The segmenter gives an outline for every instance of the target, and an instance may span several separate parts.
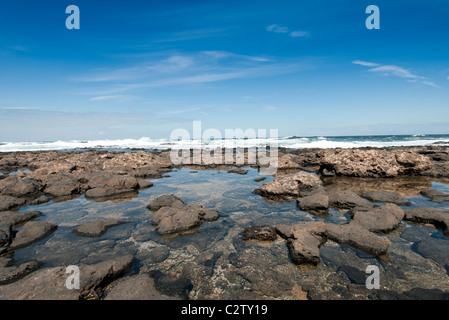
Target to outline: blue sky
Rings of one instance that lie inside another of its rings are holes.
[[[23,141],[72,139],[167,138],[176,127],[191,130],[193,120],[202,120],[202,128],[233,129],[279,129],[279,135],[343,135],[449,133],[449,0],[419,1],[347,1],[313,0],[253,1],[88,1],[82,0],[60,1],[18,1],[3,2],[0,13],[0,141]],[[369,30],[365,27],[366,7],[373,4],[380,8],[380,30]],[[65,8],[76,4],[80,10],[80,30],[67,30]]]

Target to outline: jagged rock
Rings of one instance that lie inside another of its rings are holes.
[[[101,294],[101,290],[111,282],[126,273],[132,266],[134,259],[132,255],[122,256],[92,265],[83,265],[79,266],[80,274],[80,289],[68,289],[66,286],[66,281],[69,275],[66,272],[66,266],[41,269],[11,284],[0,286],[0,300],[77,300],[85,298],[98,298]]]
[[[438,210],[438,209],[426,207],[419,207],[421,208],[408,209],[404,210],[405,214],[404,220],[409,221],[420,223],[427,223],[434,224],[437,228],[441,228],[443,230],[444,234],[449,235],[449,213]]]
[[[431,190],[425,190],[420,192],[421,195],[430,199],[431,201],[439,203],[445,202],[449,202],[449,194],[433,189],[429,189]]]
[[[331,190],[327,192],[330,206],[339,209],[344,209],[361,208],[365,208],[365,209],[373,207],[373,204],[369,201],[359,196],[353,192],[348,190],[341,191],[339,190]]]
[[[99,237],[106,232],[106,230],[114,226],[117,226],[125,223],[125,222],[113,220],[108,221],[102,220],[98,220],[100,221],[94,221],[85,223],[79,226],[73,230],[73,232],[81,236],[88,237]]]
[[[381,206],[359,211],[357,210],[352,211],[353,217],[351,223],[356,223],[368,230],[375,233],[382,232],[387,232],[396,229],[400,224],[405,215],[403,209],[396,205],[391,203],[389,203]]]
[[[243,233],[243,239],[244,241],[251,240],[268,241],[272,241],[276,240],[277,236],[276,230],[274,227],[266,226],[253,226],[255,227],[250,227],[245,229]]]
[[[265,196],[293,196],[297,197],[302,196],[306,196],[316,192],[320,192],[324,189],[322,183],[322,182],[318,176],[311,173],[305,172],[300,172],[295,174],[283,176],[276,177],[274,181],[269,182],[265,183],[259,188],[253,191],[257,194]]]
[[[360,196],[372,202],[394,203],[395,204],[399,206],[409,206],[411,205],[409,201],[404,200],[402,196],[398,193],[397,192],[379,191],[372,191],[368,192],[365,192]]]
[[[10,250],[16,250],[27,246],[41,240],[45,238],[51,234],[56,230],[57,226],[51,223],[42,221],[27,221],[22,227],[16,234],[14,239],[11,243],[9,247]]]
[[[180,208],[184,207],[184,202],[178,197],[172,194],[165,194],[158,197],[151,201],[149,205],[146,207],[150,210],[158,210],[163,207],[175,207]]]
[[[325,150],[321,151],[321,165],[320,172],[326,171],[327,173],[341,176],[364,177],[394,177],[398,175],[408,174],[413,175],[422,175],[432,168],[432,163],[429,157],[416,153],[416,152],[396,150],[374,149],[365,150],[361,149],[337,149],[335,150]]]

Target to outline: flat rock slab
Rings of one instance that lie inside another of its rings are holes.
[[[274,227],[266,226],[256,226],[254,227],[250,227],[245,229],[243,233],[243,239],[244,241],[251,240],[268,241],[272,241],[276,240],[277,236],[277,233],[275,228]]]
[[[7,211],[2,211],[4,212],[0,212],[0,224],[9,224],[13,226],[13,227],[28,221],[36,218],[42,216],[42,213],[38,211],[25,212]]]
[[[445,202],[449,202],[449,194],[433,189],[428,190],[422,191],[421,190],[420,194],[430,199],[431,201],[439,203]]]
[[[405,215],[404,210],[398,206],[391,203],[389,203],[384,205],[360,211],[352,211],[353,216],[352,223],[356,223],[368,230],[375,233],[382,232],[386,232],[391,231],[397,229]]]
[[[387,252],[391,244],[390,240],[384,237],[381,237],[359,225],[358,223],[351,223],[340,225],[327,223],[325,233],[326,237],[339,243],[346,244],[375,256],[381,256]]]
[[[67,289],[66,285],[66,281],[70,274],[66,272],[66,266],[41,269],[11,284],[0,286],[0,300],[76,300],[98,296],[97,292],[119,277],[126,273],[132,266],[134,259],[133,255],[122,256],[92,265],[80,265],[80,289]]]
[[[154,280],[145,274],[140,274],[138,275],[132,276],[121,279],[114,282],[105,292],[104,300],[176,300],[178,299],[161,293],[156,289],[155,285]]]
[[[396,192],[380,191],[372,191],[364,193],[360,196],[372,202],[392,203],[397,205],[400,206],[409,206],[412,204],[408,201],[403,199],[403,198],[400,194]]]
[[[57,226],[51,223],[42,221],[29,221],[24,224],[22,228],[18,231],[9,247],[10,250],[14,250],[22,248],[30,245],[43,239],[47,237],[51,234],[56,230]]]
[[[98,220],[100,221],[94,221],[85,223],[79,226],[73,230],[74,233],[85,237],[99,237],[105,233],[107,229],[111,228],[111,227],[120,225],[126,223],[126,222],[119,221],[115,220],[108,221],[102,220]]]

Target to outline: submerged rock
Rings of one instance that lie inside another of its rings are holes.
[[[21,229],[16,234],[14,239],[11,243],[9,247],[10,250],[16,250],[25,247],[43,239],[47,237],[51,234],[56,230],[57,226],[51,223],[43,221],[30,221],[25,223]]]
[[[444,234],[449,236],[449,213],[438,210],[439,209],[424,207],[409,209],[404,210],[405,214],[404,220],[409,221],[420,223],[429,223],[434,225],[438,228],[442,229]]]
[[[431,201],[439,203],[445,202],[449,202],[449,194],[433,189],[429,189],[431,190],[425,190],[420,192],[421,195],[430,199]]]
[[[102,220],[98,221],[94,221],[85,223],[79,226],[73,230],[73,232],[81,236],[88,237],[99,237],[106,232],[106,230],[114,226],[117,226],[125,223],[125,222],[114,220],[104,221],[106,220]]]
[[[243,233],[243,239],[244,241],[251,240],[268,241],[272,241],[276,240],[277,236],[276,230],[274,227],[266,226],[257,226],[253,227],[250,227],[245,229]]]

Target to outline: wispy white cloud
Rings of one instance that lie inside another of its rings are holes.
[[[384,76],[393,76],[407,79],[407,82],[418,83],[429,86],[438,87],[435,83],[427,78],[413,73],[408,69],[395,65],[383,65],[376,63],[358,60],[355,60],[351,63],[367,67],[369,67],[368,71],[374,73],[380,74]]]
[[[103,101],[117,99],[122,99],[132,92],[148,88],[188,85],[198,85],[215,83],[235,79],[244,79],[264,77],[295,72],[309,65],[305,62],[287,62],[281,63],[265,57],[246,55],[225,51],[201,51],[196,53],[182,54],[173,54],[148,61],[138,63],[127,68],[103,70],[105,69],[91,70],[91,74],[69,79],[81,84],[86,83],[91,84],[84,93],[91,96],[89,101]],[[134,98],[138,97],[139,92],[132,93]]]
[[[266,27],[266,29],[267,31],[277,33],[288,33],[290,28],[282,26],[275,24],[273,24]]]
[[[290,36],[294,38],[301,37],[307,37],[309,36],[309,32],[307,31],[303,31],[297,30],[299,31],[292,31],[290,34]]]
[[[307,37],[311,34],[307,31],[299,30],[291,31],[291,33],[289,28],[285,26],[281,26],[277,24],[273,24],[268,26],[267,25],[266,29],[268,32],[272,32],[277,33],[286,34],[288,33],[290,37],[296,38],[300,38]]]
[[[24,46],[19,45],[16,45],[12,46],[6,46],[5,48],[10,50],[22,52],[29,52],[30,50],[29,48]]]

